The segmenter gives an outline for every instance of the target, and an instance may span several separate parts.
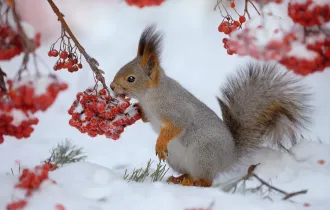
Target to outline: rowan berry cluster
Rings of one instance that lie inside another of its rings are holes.
[[[218,27],[218,31],[221,32],[222,32],[227,35],[231,34],[234,31],[242,27],[242,24],[246,22],[245,13],[243,15],[239,15],[238,20],[236,20],[229,14],[227,10],[226,11],[227,15],[225,16],[223,16],[223,20],[222,21]],[[231,0],[230,3],[230,7],[238,14],[235,8],[236,6],[235,1]],[[224,8],[225,7],[220,0],[217,5],[222,15],[221,8],[218,4],[222,4]]]
[[[164,1],[165,0],[126,0],[126,3],[131,6],[133,6],[133,5],[138,7],[141,8],[148,6],[157,6],[161,5]]]
[[[245,22],[245,18],[244,16],[240,16],[239,21],[232,20],[232,19],[228,17],[223,20],[218,27],[218,31],[221,32],[222,32],[227,35],[228,35],[232,32],[241,27],[241,24]]]
[[[48,75],[50,76],[45,76],[29,77],[21,79],[20,81],[14,82],[11,80],[7,80],[8,86],[8,90],[7,94],[11,100],[12,104],[14,108],[19,109],[26,112],[29,111],[32,113],[39,111],[46,111],[53,103],[57,97],[60,92],[65,90],[69,87],[66,83],[60,82],[52,75]]]
[[[121,133],[123,133],[125,127],[133,124],[141,118],[137,110],[133,107],[131,107],[130,100],[129,98],[125,98],[124,96],[114,97],[105,89],[94,89],[87,89],[83,92],[79,92],[76,96],[76,99],[73,103],[68,112],[71,116],[69,123],[72,126],[78,129],[82,133],[87,133],[90,137],[95,137],[98,135],[104,135],[108,138],[115,140],[119,139]]]
[[[39,121],[38,118],[35,117],[29,113],[25,113],[21,110],[15,109],[12,108],[12,110],[8,112],[4,112],[0,109],[0,143],[3,143],[4,139],[4,135],[8,136],[12,136],[18,139],[27,138],[29,137],[34,130],[33,125],[37,125]]]
[[[279,4],[280,4],[284,1],[280,0],[251,0],[254,1],[257,3],[262,4],[267,4],[273,2]]]
[[[62,35],[56,42],[52,44],[48,54],[49,57],[57,57],[58,59],[56,63],[53,68],[54,71],[65,69],[70,72],[75,72],[82,68],[83,67],[81,61],[81,56],[78,56],[77,49],[77,47],[73,46],[71,43],[71,39],[66,35],[65,31],[62,31]],[[59,42],[59,50],[55,49],[55,45]]]
[[[252,24],[245,24],[245,28],[241,30],[235,30],[220,31],[231,36],[228,38],[223,38],[224,47],[229,55],[236,54],[242,56],[250,56],[262,60],[275,60],[284,65],[289,69],[300,75],[306,75],[317,71],[321,71],[330,66],[330,49],[329,45],[330,41],[330,28],[325,28],[325,23],[329,23],[330,19],[329,4],[322,1],[298,0],[292,0],[289,2],[288,15],[293,21],[294,25],[284,19],[281,20],[271,14],[265,15],[261,18],[267,24],[261,25],[262,21],[256,24],[255,18],[248,22]],[[285,26],[284,21],[290,27]]]
[[[330,6],[329,1],[325,1],[303,0],[298,0],[300,1],[295,0],[291,0],[288,5],[288,14],[292,19],[294,22],[307,27],[317,25],[321,25],[329,21],[330,21]]]
[[[9,60],[16,56],[21,54],[24,51],[21,36],[9,26],[5,25],[4,25],[0,23],[0,60]],[[36,34],[34,40],[28,40],[34,43],[34,47],[36,48],[40,46],[40,34]]]
[[[17,201],[12,202],[8,204],[6,209],[9,210],[20,210],[27,206],[27,199],[32,196],[33,192],[37,191],[42,183],[49,179],[48,175],[52,168],[52,165],[47,163],[42,164],[44,165],[36,166],[33,171],[26,168],[22,170],[22,174],[19,178],[19,183],[15,185],[15,188],[24,190],[26,192],[25,194],[25,198]],[[64,209],[63,205],[59,204],[57,206],[56,204],[56,209]],[[50,180],[54,185],[56,181],[51,180]]]
[[[18,188],[26,190],[26,196],[31,196],[33,192],[34,191],[40,188],[41,183],[48,179],[48,174],[50,170],[52,167],[50,164],[46,163],[44,163],[44,164],[40,166],[36,166],[34,170],[32,171],[28,169],[27,168],[23,169],[21,176],[19,178],[19,183],[15,185],[15,188]]]
[[[4,135],[17,137],[17,139],[28,138],[34,130],[32,126],[38,124],[38,119],[33,114],[39,111],[45,111],[52,105],[60,92],[67,89],[67,84],[58,81],[57,78],[52,75],[50,76],[41,76],[21,78],[20,80],[7,80],[7,91],[0,91],[0,98],[1,102],[0,107],[0,144],[4,141]]]

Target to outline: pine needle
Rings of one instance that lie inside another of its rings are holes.
[[[61,165],[61,166],[67,163],[72,163],[79,162],[84,160],[88,157],[84,155],[83,154],[83,148],[79,147],[79,148],[75,145],[73,145],[70,141],[66,139],[65,142],[60,142],[62,143],[57,144],[57,146],[51,149],[51,156],[45,161],[43,162],[51,163],[55,165]]]
[[[147,163],[146,167],[137,169],[134,168],[132,172],[131,173],[127,173],[127,169],[126,168],[124,176],[123,178],[129,182],[131,181],[140,182],[144,182],[148,177],[152,183],[153,182],[161,181],[169,169],[170,168],[168,168],[160,162],[157,165],[156,170],[152,173],[150,173],[151,163],[152,165],[152,160],[150,159]]]

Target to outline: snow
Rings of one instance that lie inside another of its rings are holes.
[[[292,42],[292,49],[285,55],[292,56],[293,56],[299,59],[299,58],[303,58],[305,59],[312,60],[319,55],[317,53],[307,49],[306,45],[302,44],[301,42],[295,41],[296,42]]]
[[[221,191],[219,187],[207,188],[185,187],[166,184],[164,179],[175,173],[170,170],[161,182],[152,183],[148,181],[144,183],[128,182],[122,179],[126,169],[130,172],[135,168],[143,167],[150,158],[155,161],[151,168],[155,171],[157,160],[154,149],[157,136],[149,125],[140,121],[126,129],[119,140],[113,141],[104,137],[91,138],[68,125],[69,116],[67,112],[78,92],[92,86],[94,78],[84,62],[85,68],[73,74],[60,70],[55,74],[70,85],[68,90],[59,94],[57,101],[46,113],[38,113],[39,124],[29,139],[21,140],[5,137],[4,143],[0,145],[0,209],[4,209],[9,202],[21,196],[21,192],[12,188],[18,179],[18,171],[16,161],[20,161],[21,167],[34,167],[50,156],[49,150],[59,142],[69,139],[75,144],[83,148],[89,158],[84,162],[68,164],[50,173],[51,179],[56,180],[57,184],[44,183],[39,191],[34,194],[28,202],[27,210],[54,210],[56,204],[63,204],[66,210],[150,209],[165,210],[173,209],[182,210],[189,208],[206,208],[214,201],[213,209],[244,209],[249,210],[270,209],[306,209],[302,203],[310,203],[309,209],[329,210],[330,204],[329,188],[330,184],[330,134],[329,129],[330,119],[329,70],[308,76],[304,80],[315,94],[313,98],[315,107],[312,124],[309,131],[303,134],[308,140],[302,141],[290,150],[293,155],[270,149],[262,149],[248,157],[230,173],[221,175],[216,183],[222,184],[229,180],[237,178],[246,173],[246,168],[251,164],[261,163],[256,169],[256,174],[273,185],[288,192],[308,189],[308,193],[291,198],[296,203],[280,200],[283,196],[273,192],[269,195],[274,201],[267,200],[261,193],[228,193]],[[159,29],[165,32],[162,64],[167,74],[175,79],[209,106],[220,116],[220,109],[215,97],[219,94],[219,88],[229,74],[237,67],[244,64],[248,59],[236,56],[228,56],[221,42],[224,35],[218,33],[217,28],[222,19],[218,12],[212,12],[215,1],[195,0],[169,0],[160,7],[140,9],[128,7],[123,1],[109,4],[105,1],[96,4],[78,0],[64,1],[55,1],[66,16],[69,23],[88,53],[98,60],[101,69],[105,71],[106,81],[110,83],[117,70],[136,55],[137,42],[141,32],[147,24],[156,23]],[[37,51],[45,65],[40,65],[40,70],[45,73],[50,72],[55,61],[47,56],[50,44],[56,40],[59,30],[51,29],[54,33],[52,37],[43,37],[44,45]],[[16,72],[11,69],[18,69],[22,57],[6,62],[2,62],[1,66],[11,77]],[[53,18],[51,25],[59,26],[49,7],[35,9],[43,12]],[[282,16],[286,10],[277,8],[273,15]],[[254,180],[247,181],[247,188],[260,184]],[[324,160],[326,164],[320,165],[318,160]],[[238,8],[243,6],[236,2]],[[10,174],[13,167],[14,175]]]

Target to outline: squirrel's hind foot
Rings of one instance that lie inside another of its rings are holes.
[[[190,175],[186,174],[184,174],[182,175],[177,177],[171,176],[167,179],[166,183],[181,184],[183,186],[192,186],[207,187],[211,187],[213,182],[205,179],[197,179],[199,180],[193,179]]]
[[[177,177],[171,176],[167,179],[167,181],[165,182],[170,183],[177,184],[181,184],[184,179],[189,178],[189,175],[188,174],[184,174]]]
[[[211,187],[212,185],[212,181],[211,181],[204,179],[198,179],[198,180],[191,178],[193,177],[189,177],[185,179],[184,179],[181,184],[183,186],[190,186],[207,187]]]

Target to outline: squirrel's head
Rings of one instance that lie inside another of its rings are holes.
[[[113,91],[118,94],[124,94],[130,97],[136,97],[142,94],[149,88],[157,87],[159,83],[159,77],[161,72],[160,61],[162,35],[155,31],[155,26],[151,25],[146,28],[142,33],[140,39],[136,58],[135,58],[120,69],[115,76],[110,86]]]

